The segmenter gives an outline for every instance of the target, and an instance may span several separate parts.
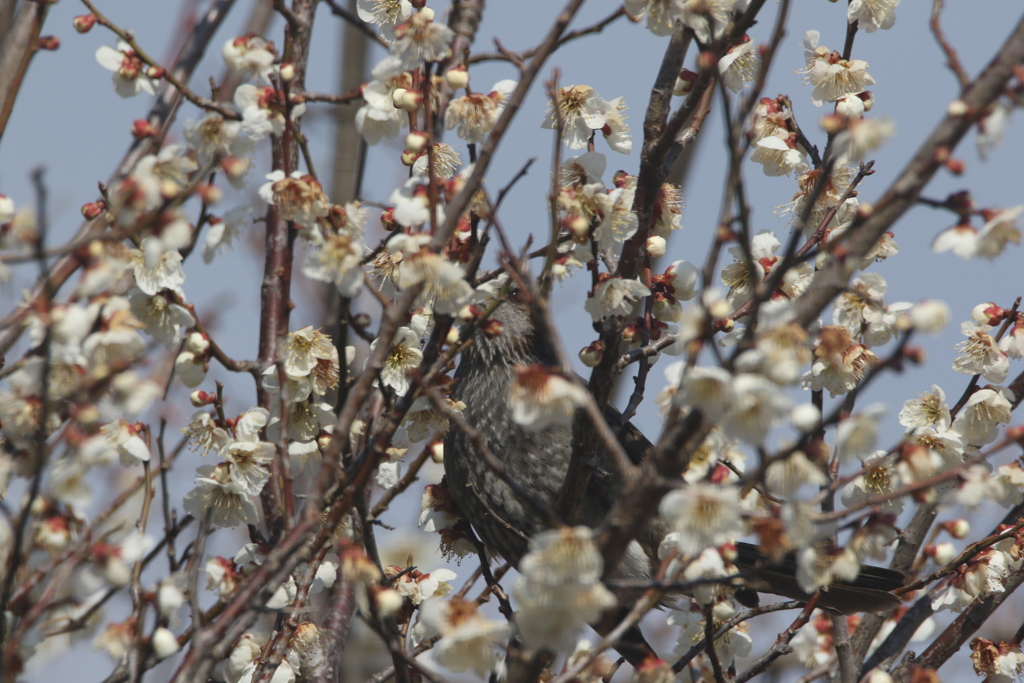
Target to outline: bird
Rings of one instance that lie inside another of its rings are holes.
[[[465,405],[461,416],[480,433],[508,476],[553,509],[566,474],[572,448],[572,427],[557,424],[535,432],[516,423],[508,399],[517,368],[536,365],[555,367],[560,365],[533,295],[521,287],[511,287],[506,297],[491,314],[501,331],[474,329],[454,375],[453,397]],[[517,567],[529,550],[530,537],[549,528],[548,521],[497,474],[476,449],[472,440],[464,431],[453,426],[444,439],[444,467],[449,490],[463,518],[468,521],[487,550]],[[899,605],[901,600],[891,592],[905,583],[903,573],[865,565],[854,582],[837,582],[819,596],[819,606],[837,613],[885,612]],[[739,542],[735,564],[750,574],[751,580],[738,599],[745,603],[756,590],[804,601],[812,598],[796,582],[796,561],[792,555],[773,562],[753,544]],[[657,517],[640,529],[613,576],[632,579],[651,579],[660,564],[657,550],[669,528],[665,521]],[[609,467],[600,466],[588,484],[577,522],[596,529],[623,489]],[[611,405],[604,414],[632,461],[639,464],[654,450],[650,441]]]

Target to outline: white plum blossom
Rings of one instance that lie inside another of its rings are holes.
[[[476,602],[455,598],[449,601],[436,599],[426,601],[421,608],[421,623],[424,628],[422,634],[425,638],[440,635],[440,640],[435,643],[431,651],[436,661],[453,672],[472,671],[479,677],[485,677],[487,672],[495,669],[497,662],[497,650],[509,638],[511,627],[507,622],[486,619],[480,612]]]
[[[916,398],[905,401],[899,415],[899,423],[911,430],[927,427],[933,427],[940,432],[950,428],[951,422],[951,416],[944,391],[938,386],[933,384],[930,391],[921,394]]]
[[[430,222],[430,198],[428,189],[429,181],[424,176],[415,175],[403,183],[401,187],[393,191],[388,200],[389,204],[394,205],[394,218],[401,226],[412,227]],[[434,207],[438,223],[444,222],[444,209],[438,204]]]
[[[172,348],[181,338],[181,327],[189,327],[195,324],[193,316],[185,307],[173,302],[162,294],[148,295],[136,287],[129,294],[130,309],[135,318],[144,324],[148,333],[168,348]]]
[[[416,300],[415,306],[430,308],[434,314],[455,314],[473,298],[474,291],[465,278],[465,271],[462,266],[428,250],[424,249],[417,252],[406,255],[397,269],[397,284],[402,289],[407,289],[421,283],[423,288]]]
[[[597,285],[592,296],[585,302],[585,308],[596,323],[606,317],[623,315],[627,316],[631,314],[638,299],[651,295],[650,290],[638,280],[628,280],[618,277],[610,277]]]
[[[749,39],[730,48],[718,63],[718,68],[723,84],[733,92],[738,93],[746,84],[756,81],[760,74],[761,64],[760,54],[753,41]]]
[[[549,102],[547,113],[542,128],[556,129],[560,121],[562,128],[562,142],[570,149],[585,149],[592,135],[608,126],[612,134],[618,133],[616,151],[630,152],[624,145],[626,139],[622,127],[617,132],[612,126],[623,126],[619,112],[624,105],[620,97],[610,103],[595,94],[593,88],[583,85],[574,85],[561,88],[556,93],[557,111],[554,104]]]
[[[765,175],[772,177],[787,175],[794,173],[805,174],[809,169],[803,150],[798,144],[793,133],[784,138],[776,135],[771,135],[763,137],[754,144],[755,149],[751,156],[751,161],[762,164]]]
[[[998,425],[1009,423],[1011,419],[1012,403],[1015,397],[1009,389],[996,386],[990,386],[974,392],[953,421],[952,430],[962,436],[965,443],[978,446],[990,443],[995,440]]]
[[[699,605],[692,603],[686,610],[673,610],[668,617],[668,624],[682,626],[675,650],[676,656],[682,656],[703,639],[708,619]],[[724,667],[733,667],[736,657],[745,657],[751,653],[752,641],[747,623],[741,623],[730,629],[714,641],[716,654]],[[718,617],[719,608],[716,604],[713,613],[713,626],[716,630],[729,616]]]
[[[232,527],[242,523],[256,525],[259,521],[259,516],[255,505],[246,494],[242,486],[233,479],[230,472],[231,466],[228,462],[217,466],[203,466],[197,469],[196,486],[183,498],[183,506],[186,512],[199,519],[204,519],[208,513],[212,524],[221,527]]]
[[[365,22],[379,25],[382,36],[390,42],[394,39],[396,26],[406,21],[414,12],[412,4],[407,0],[358,0],[357,7],[358,17]]]
[[[958,355],[952,366],[955,371],[968,375],[982,375],[986,380],[997,384],[1006,379],[1009,371],[1009,358],[999,347],[996,341],[989,333],[993,328],[989,325],[982,324],[974,321],[966,321],[961,324],[961,331],[968,339],[957,344]]]
[[[115,91],[123,98],[133,97],[143,91],[150,95],[156,95],[156,86],[154,80],[146,74],[147,66],[128,43],[119,40],[115,49],[104,45],[97,49],[95,54],[97,62],[105,68],[113,72],[113,80]]]
[[[878,362],[878,358],[864,345],[853,342],[847,330],[840,326],[825,326],[819,335],[814,352],[815,359],[810,370],[802,378],[804,387],[813,390],[827,389],[832,397],[847,393],[856,387],[867,371]]]
[[[869,499],[883,495],[889,495],[901,486],[900,479],[892,462],[885,451],[877,451],[863,459],[862,473],[843,489],[841,500],[845,506],[850,507]],[[896,497],[890,497],[884,502],[876,505],[881,513],[898,515],[902,512],[904,503],[902,498]]]
[[[204,263],[210,264],[217,254],[229,249],[233,246],[234,238],[240,234],[242,228],[252,222],[253,207],[241,206],[231,210],[221,220],[211,216],[203,248],[203,257]]]
[[[847,14],[849,23],[857,22],[860,30],[870,33],[880,29],[886,30],[892,28],[896,20],[895,10],[901,0],[851,0],[848,7]]]
[[[295,121],[304,114],[306,107],[305,102],[290,102],[286,105],[284,93],[271,86],[258,87],[251,84],[242,84],[235,90],[234,103],[242,112],[242,130],[255,142],[270,135],[279,136],[283,134],[286,121],[286,110],[290,110],[289,119]]]
[[[434,177],[444,180],[450,179],[462,163],[460,156],[451,146],[444,143],[435,143],[433,147],[434,155]],[[424,151],[412,166],[413,174],[426,177],[429,172],[429,157],[427,151]]]
[[[148,462],[151,456],[149,447],[139,435],[138,427],[122,419],[105,425],[102,430],[109,442],[116,447],[122,465],[130,466],[138,462]]]
[[[358,295],[363,283],[363,274],[360,266],[365,252],[365,246],[361,229],[343,229],[338,231],[330,230],[322,234],[318,231],[314,231],[313,246],[303,261],[302,272],[311,279],[334,284],[341,296],[350,298]]]
[[[885,406],[881,404],[873,404],[841,421],[836,428],[836,451],[839,458],[843,460],[855,457],[862,459],[874,451],[878,435],[881,420],[887,412]]]
[[[878,148],[895,133],[895,126],[889,118],[876,119],[854,118],[848,120],[845,129],[835,136],[834,143],[834,150],[837,155],[842,157],[845,163],[855,163],[860,161],[870,152]]]
[[[204,169],[208,168],[220,158],[227,157],[243,157],[252,151],[252,140],[242,135],[242,122],[228,120],[218,113],[208,113],[197,122],[190,119],[183,126],[185,138],[191,148],[195,150],[198,164]]]
[[[603,611],[615,605],[616,599],[600,581],[604,563],[594,543],[592,531],[584,526],[541,532],[531,540],[530,551],[520,562],[520,577],[514,585],[514,594],[521,607],[515,618],[527,647],[557,650],[569,650],[574,647],[577,635],[584,625],[596,621]]]
[[[404,396],[409,390],[410,382],[407,374],[409,370],[418,367],[424,357],[420,348],[420,336],[408,327],[399,327],[394,336],[390,350],[380,374],[383,385],[392,387],[399,396]],[[371,344],[370,355],[371,357],[380,339],[375,339]],[[365,362],[369,363],[370,357]]]
[[[777,384],[762,376],[750,373],[744,373],[736,376],[731,387],[736,398],[730,412],[726,415],[723,427],[728,435],[756,445],[760,445],[772,427],[788,419],[792,408],[792,401]]]
[[[526,367],[515,367],[516,375],[511,386],[508,402],[511,409],[513,421],[531,431],[539,431],[552,426],[565,426],[571,424],[577,408],[586,404],[586,390],[576,384],[540,365],[534,365]]]
[[[373,79],[362,87],[362,95],[365,103],[356,113],[355,121],[357,129],[368,145],[376,145],[383,139],[395,139],[408,121],[408,113],[394,104],[396,91],[404,91],[412,86],[411,76],[401,68],[401,60],[388,56],[375,66],[371,74]]]
[[[705,44],[722,38],[731,22],[733,11],[741,11],[748,5],[748,0],[677,0],[674,4],[673,10],[677,18],[685,25],[692,28],[699,42]]]
[[[423,66],[427,62],[441,61],[451,56],[451,44],[455,35],[451,28],[443,23],[433,22],[433,12],[425,8],[394,28],[395,40],[391,47],[391,55],[401,60],[401,67],[405,70],[414,70]]]
[[[276,58],[273,43],[254,35],[245,35],[228,40],[222,47],[222,56],[227,66],[245,77],[253,75],[260,79],[265,81],[273,70],[273,64]]]
[[[286,177],[283,170],[275,170],[265,176],[268,181],[257,190],[260,198],[276,207],[283,220],[292,221],[304,226],[313,225],[318,219],[327,215],[331,205],[319,182],[310,175],[297,171]]]
[[[186,279],[182,267],[183,255],[176,249],[168,249],[159,238],[150,236],[143,239],[139,249],[132,250],[132,264],[137,288],[151,297],[166,288],[177,292]]]
[[[495,84],[488,93],[471,93],[464,96],[452,99],[445,113],[445,126],[449,130],[457,127],[456,135],[468,143],[480,143],[494,126],[505,107],[507,99],[518,85],[517,81],[505,79]]]
[[[676,18],[676,0],[625,0],[624,5],[626,10],[632,18],[638,20],[646,16],[646,27],[657,36],[669,36],[675,30]]]
[[[659,504],[659,512],[672,528],[671,541],[682,555],[693,557],[706,548],[719,546],[746,534],[746,523],[741,515],[740,496],[738,487],[698,483],[667,494]]]
[[[821,106],[827,102],[833,102],[847,95],[860,93],[876,82],[867,72],[868,64],[862,60],[844,60],[838,53],[818,44],[820,33],[815,30],[805,32],[804,43],[807,66],[803,71],[806,82],[814,86],[811,98],[815,106]]]
[[[964,571],[959,571],[946,579],[941,590],[933,592],[932,607],[934,611],[950,610],[956,612],[960,612],[980,595],[1005,592],[1004,582],[1009,572],[1009,559],[1006,553],[994,548],[988,548],[975,555],[967,564]]]
[[[714,422],[718,422],[729,412],[736,401],[736,395],[732,385],[733,378],[725,369],[717,367],[697,366],[689,368],[684,372],[674,366],[682,366],[682,362],[671,366],[682,375],[675,401],[678,405],[691,407],[701,411],[706,417]],[[670,371],[666,367],[666,377]]]
[[[727,299],[734,307],[739,306],[752,295],[756,286],[762,283],[778,259],[775,253],[781,245],[773,232],[769,230],[759,231],[752,239],[749,249],[753,272],[749,269],[744,249],[740,245],[727,248],[735,261],[723,268],[721,276],[723,284],[729,287]]]

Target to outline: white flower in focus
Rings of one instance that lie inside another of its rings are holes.
[[[182,269],[182,255],[175,249],[166,249],[164,245],[159,238],[150,236],[143,239],[139,249],[132,251],[133,271],[138,288],[146,294],[152,296],[164,289],[177,290],[185,282],[185,276]]]
[[[638,280],[626,280],[619,277],[610,277],[597,285],[592,296],[585,302],[585,308],[590,314],[595,323],[606,317],[622,315],[627,316],[631,314],[638,299],[651,295],[650,290]]]
[[[1014,396],[1010,390],[999,386],[993,386],[975,391],[953,421],[952,430],[963,437],[964,443],[978,446],[990,443],[995,440],[998,425],[1009,423],[1011,419],[1011,413]]]
[[[398,396],[403,396],[409,391],[410,383],[407,375],[408,371],[419,366],[423,358],[423,354],[419,348],[420,342],[420,336],[407,327],[399,327],[393,339],[390,350],[380,374],[383,385],[392,387]],[[371,344],[370,353],[364,365],[368,363],[379,340],[375,339]]]
[[[732,388],[736,398],[731,412],[726,415],[723,426],[728,436],[738,438],[755,445],[760,445],[772,427],[788,419],[792,408],[792,401],[780,387],[767,378],[756,374],[745,373],[737,375],[733,381]]]
[[[391,48],[391,55],[401,60],[401,67],[408,71],[420,68],[427,62],[441,61],[452,55],[450,45],[456,35],[447,25],[433,21],[433,12],[421,11],[411,16],[406,22],[395,27],[395,40]]]
[[[738,93],[748,83],[753,83],[759,77],[761,66],[761,60],[759,51],[752,40],[748,40],[730,48],[724,56],[718,61],[718,68],[723,84],[733,92]]]
[[[955,573],[945,580],[945,585],[941,591],[933,593],[932,608],[935,612],[947,609],[956,612],[960,612],[978,597],[985,594],[1005,592],[1004,581],[1009,573],[1007,554],[991,547],[976,555],[968,562],[963,570]]]
[[[379,25],[383,37],[390,42],[394,40],[395,28],[398,24],[406,21],[412,15],[414,10],[409,0],[358,0],[357,7],[357,13],[360,19],[368,23]]]
[[[703,640],[708,620],[701,607],[695,603],[691,603],[686,610],[672,610],[668,617],[668,624],[682,626],[674,653],[681,657],[695,645]],[[716,654],[719,658],[723,667],[733,667],[736,657],[746,657],[751,653],[752,640],[746,623],[740,623],[715,640],[714,644]],[[725,620],[713,615],[712,627],[717,630]],[[714,611],[718,611],[717,604]]]
[[[781,245],[773,232],[769,230],[763,230],[756,234],[751,241],[749,249],[753,271],[748,266],[745,249],[741,246],[732,246],[727,249],[735,261],[722,269],[721,277],[723,284],[729,287],[726,299],[736,308],[752,295],[755,287],[762,283],[778,259],[775,253]]]
[[[832,397],[847,393],[856,387],[867,371],[878,362],[878,358],[864,345],[853,342],[847,330],[840,326],[826,326],[821,330],[814,352],[815,359],[811,369],[802,378],[804,387],[813,390],[827,389]]]
[[[245,493],[249,495],[259,495],[270,476],[269,465],[273,460],[276,450],[274,444],[266,442],[234,441],[225,446],[221,451],[221,455],[232,464],[230,471],[231,480]]]
[[[896,20],[895,10],[901,0],[851,0],[848,7],[848,23],[858,22],[858,28],[868,33],[881,29],[886,30],[891,28]]]
[[[227,41],[222,48],[222,56],[227,66],[244,78],[251,74],[265,81],[272,71],[273,64],[276,58],[276,54],[273,43],[254,35],[238,36]]]
[[[98,48],[95,54],[97,62],[103,67],[113,72],[113,80],[115,91],[123,98],[132,97],[143,91],[150,95],[156,95],[155,81],[145,74],[147,67],[128,43],[119,40],[116,49],[108,46],[102,46]]]
[[[939,431],[949,429],[951,422],[951,416],[944,391],[938,386],[933,384],[930,392],[926,392],[913,399],[905,401],[899,415],[899,423],[911,430],[923,427],[933,427]]]
[[[284,371],[288,376],[303,377],[309,375],[323,360],[337,365],[338,360],[337,351],[330,337],[315,329],[311,326],[307,326],[287,335],[281,346],[280,352]]]
[[[373,79],[362,87],[362,93],[365,103],[356,113],[355,121],[357,129],[368,145],[376,145],[383,139],[395,139],[408,122],[408,113],[395,105],[395,93],[412,87],[412,76],[401,69],[401,61],[394,57],[388,56],[375,66],[371,74]]]
[[[562,142],[570,149],[585,149],[595,131],[603,129],[608,122],[609,103],[594,94],[594,90],[588,86],[580,85],[561,87],[556,94],[557,108],[550,101],[542,128],[557,129],[560,119],[562,127]]]
[[[797,143],[795,133],[786,133],[786,137],[772,135],[763,137],[754,144],[755,149],[750,158],[753,162],[762,164],[765,175],[772,177],[790,175],[795,172],[802,175],[809,170],[804,151]]]
[[[695,556],[706,548],[719,546],[747,533],[745,523],[741,514],[739,489],[735,487],[699,483],[671,492],[663,498],[659,506],[659,514],[664,517],[676,534],[673,539],[680,552],[687,556]]]
[[[484,677],[488,671],[494,670],[497,662],[497,650],[510,636],[510,627],[508,623],[489,620],[481,615],[475,602],[454,598],[450,601],[428,600],[421,607],[421,619],[428,635],[441,635],[440,639],[433,647],[431,651],[439,664],[454,672],[473,671],[477,676]]]
[[[605,103],[604,110],[605,124],[601,129],[606,141],[611,149],[623,154],[629,154],[632,149],[632,137],[629,133],[629,128],[625,121],[623,113],[627,108],[624,98],[620,97]]]
[[[805,75],[805,82],[815,86],[810,99],[818,107],[827,102],[833,102],[847,95],[860,93],[876,82],[867,72],[868,64],[862,60],[844,60],[838,53],[818,44],[819,32],[815,30],[805,32],[804,42],[807,67],[802,71]]]
[[[586,405],[586,390],[541,365],[532,365],[527,367],[519,366],[515,368],[516,375],[513,381],[508,399],[513,421],[531,431],[540,431],[551,426],[565,426],[571,424],[577,408]]]
[[[196,486],[183,498],[183,506],[186,512],[199,519],[204,519],[209,512],[212,524],[221,527],[232,527],[242,523],[249,524],[259,524],[259,517],[256,506],[248,497],[240,485],[234,481],[230,472],[231,466],[228,462],[217,466],[203,466],[197,469]]]
[[[961,331],[968,339],[955,345],[959,353],[952,366],[955,371],[968,375],[981,375],[990,382],[998,384],[1005,380],[1009,371],[1009,359],[989,333],[991,326],[971,321],[966,321],[961,324]]]

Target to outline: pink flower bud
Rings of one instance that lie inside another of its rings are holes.
[[[78,33],[88,33],[96,23],[98,18],[96,14],[92,13],[75,16],[72,21],[73,26]]]

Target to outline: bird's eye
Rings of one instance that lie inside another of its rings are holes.
[[[508,295],[508,300],[512,302],[519,303],[523,303],[526,299],[524,291],[517,285],[510,287]]]

